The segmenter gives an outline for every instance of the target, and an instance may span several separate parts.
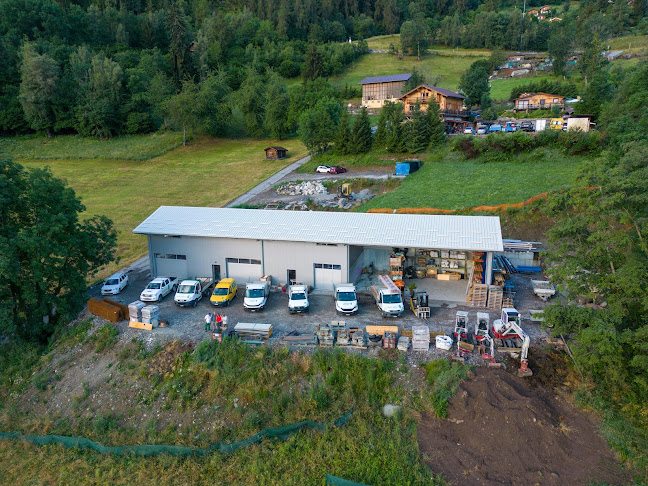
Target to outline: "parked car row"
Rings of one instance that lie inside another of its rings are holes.
[[[338,174],[347,172],[347,171],[344,167],[340,166],[333,166],[321,165],[316,168],[316,172],[319,173],[323,173]]]
[[[203,296],[210,294],[210,303],[215,306],[229,306],[238,294],[238,288],[236,280],[232,278],[225,278],[218,281],[211,290],[213,282],[210,278],[184,279],[180,283],[176,277],[157,277],[152,280],[140,294],[140,300],[146,302],[159,302],[170,293],[175,292],[174,303],[179,306],[196,306]],[[263,310],[267,304],[271,285],[270,277],[263,277],[258,281],[246,283],[243,305],[246,310],[253,311]],[[335,305],[338,313],[348,315],[355,314],[358,310],[358,305],[355,286],[351,284],[342,284],[335,287]],[[289,300],[288,307],[290,313],[308,312],[310,308],[308,297],[308,286],[300,284],[289,285],[288,292]],[[113,275],[106,280],[101,289],[102,295],[117,295],[128,285],[128,275],[124,272],[120,272]]]

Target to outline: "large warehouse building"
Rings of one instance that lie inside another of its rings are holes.
[[[376,272],[388,272],[391,254],[396,249],[404,251],[411,266],[421,262],[422,256],[428,271],[441,274],[448,272],[461,279],[469,278],[478,262],[483,268],[483,283],[490,284],[492,253],[503,251],[499,217],[483,216],[424,215],[282,211],[219,208],[162,206],[136,228],[133,233],[147,235],[151,276],[234,278],[241,282],[255,280],[264,275],[271,275],[273,284],[295,281],[310,285],[317,289],[331,289],[335,283],[356,282],[365,268],[371,268]]]

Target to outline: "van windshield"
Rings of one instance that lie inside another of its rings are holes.
[[[215,288],[213,295],[218,296],[224,296],[228,294],[228,288]]]
[[[251,298],[259,298],[263,297],[264,294],[263,289],[247,289],[246,292],[246,297]]]
[[[305,300],[306,298],[306,297],[305,293],[301,292],[296,292],[291,295],[291,300]]]
[[[108,279],[105,283],[105,285],[118,285],[119,283],[118,279]]]
[[[356,296],[355,292],[338,292],[338,300],[347,302],[350,301],[354,301],[356,300]]]
[[[147,289],[159,289],[161,288],[161,284],[158,282],[152,282],[148,284]]]
[[[194,285],[180,285],[177,290],[177,293],[182,294],[184,294],[193,293],[194,289]]]
[[[387,294],[383,296],[383,302],[386,303],[401,303],[401,295],[399,294]]]

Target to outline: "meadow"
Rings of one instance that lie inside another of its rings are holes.
[[[203,137],[148,160],[137,160],[161,150],[159,145],[150,141],[159,136],[153,134],[124,140],[120,138],[109,141],[101,148],[99,141],[74,137],[60,137],[50,140],[43,138],[23,139],[3,139],[2,145],[10,156],[26,167],[49,167],[54,175],[67,181],[87,208],[86,216],[105,215],[112,219],[118,232],[118,244],[117,255],[120,260],[99,275],[104,275],[119,266],[133,262],[145,254],[147,250],[146,238],[132,233],[133,229],[161,205],[212,206],[218,207],[224,205],[291,163],[306,155],[307,151],[298,139],[280,140],[218,139]],[[288,149],[289,158],[279,161],[265,161],[264,147],[278,143]],[[42,158],[43,153],[50,158]],[[141,147],[147,148],[139,153]]]

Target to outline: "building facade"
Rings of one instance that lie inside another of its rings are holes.
[[[357,282],[364,269],[370,268],[376,272],[388,272],[390,254],[397,249],[403,250],[414,261],[421,252],[435,251],[440,255],[454,252],[462,258],[439,260],[437,265],[439,274],[450,270],[461,279],[468,279],[471,273],[474,251],[485,254],[485,283],[491,284],[492,253],[503,249],[499,218],[488,216],[414,215],[392,214],[275,211],[221,208],[199,208],[162,206],[135,229],[133,233],[147,235],[151,276],[234,278],[240,282],[257,280],[264,275],[271,275],[273,284],[299,282],[320,289],[332,289],[336,283]]]
[[[382,108],[386,101],[397,102],[404,90],[405,84],[411,77],[411,73],[403,74],[387,76],[369,77],[364,79],[359,83],[362,87],[362,106],[372,109]]]
[[[562,110],[564,106],[565,97],[557,95],[540,92],[538,93],[524,93],[518,98],[514,100],[514,111],[527,111],[541,109],[550,109],[556,106]]]
[[[430,102],[436,102],[443,116],[444,115],[461,115],[464,113],[463,104],[465,96],[447,89],[425,85],[421,85],[402,96],[400,98],[404,105],[404,113],[409,116],[418,102],[422,111],[426,111]]]

